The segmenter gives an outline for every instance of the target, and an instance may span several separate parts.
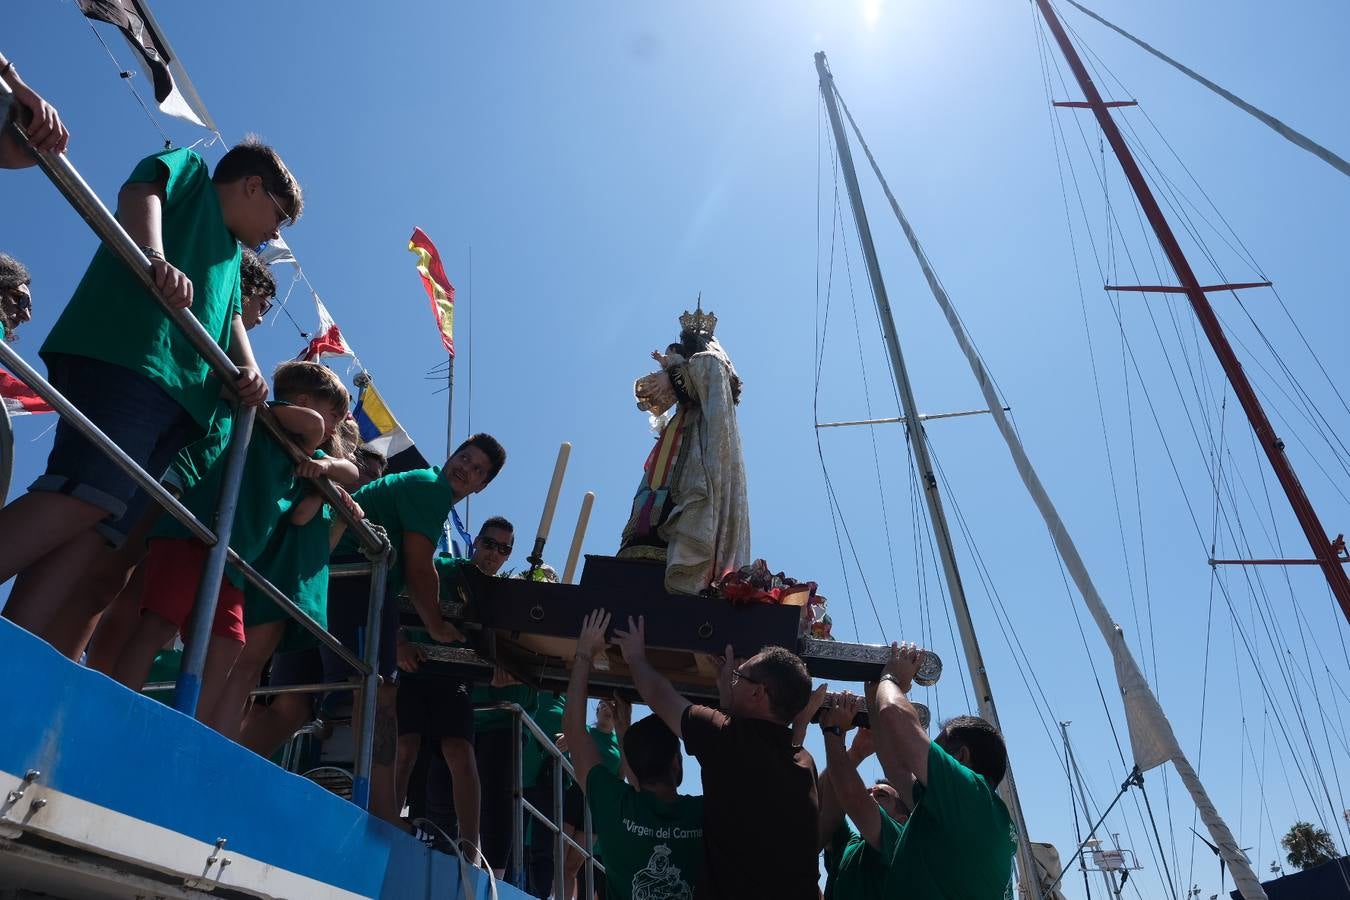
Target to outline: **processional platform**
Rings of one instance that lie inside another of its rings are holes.
[[[667,594],[664,588],[664,566],[656,562],[587,555],[580,582],[574,585],[487,576],[468,566],[458,602],[442,600],[442,615],[461,623],[472,647],[468,649],[424,644],[426,673],[484,680],[495,664],[522,682],[544,690],[565,691],[583,618],[590,611],[602,607],[612,615],[612,628],[626,628],[628,618],[644,617],[648,659],[685,695],[694,699],[716,699],[717,659],[731,644],[737,657],[749,657],[768,646],[783,646],[799,654],[814,677],[844,682],[876,681],[889,654],[886,646],[814,638],[804,633],[803,606],[731,601],[718,597]],[[631,675],[617,647],[610,647],[591,669],[591,694],[633,693]],[[931,684],[940,676],[941,663],[932,655],[920,677]],[[417,625],[417,616],[406,603],[401,612],[408,624]]]

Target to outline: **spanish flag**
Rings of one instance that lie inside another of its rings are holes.
[[[417,269],[423,281],[445,347],[450,357],[455,355],[453,336],[453,309],[455,290],[445,274],[438,251],[433,243],[421,229],[415,227],[408,246],[410,251],[418,257]]]

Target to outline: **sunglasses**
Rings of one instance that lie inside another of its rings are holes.
[[[277,223],[277,228],[288,227],[293,224],[293,218],[279,202],[270,190],[265,189],[265,192],[271,200],[280,216]]]
[[[481,547],[484,549],[497,552],[504,556],[509,556],[513,549],[513,545],[497,541],[489,537],[481,536],[477,539]]]

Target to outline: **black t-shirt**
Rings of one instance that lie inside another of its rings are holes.
[[[818,804],[815,763],[805,749],[792,747],[789,727],[765,720],[744,718],[734,719],[706,706],[692,705],[685,712],[680,727],[687,751],[700,761],[704,794],[704,870],[696,896],[701,899],[722,898],[774,897],[778,900],[815,900],[818,896]]]

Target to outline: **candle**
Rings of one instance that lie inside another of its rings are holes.
[[[594,492],[587,492],[584,496],[573,539],[562,579],[563,583],[573,583],[573,578],[579,558],[585,533],[587,529],[589,517],[595,497]]]
[[[547,540],[561,487],[571,447],[569,441],[561,444],[538,531],[537,538],[537,544],[541,546]]]

